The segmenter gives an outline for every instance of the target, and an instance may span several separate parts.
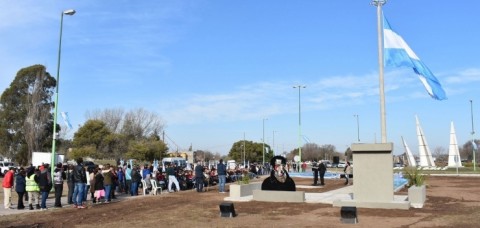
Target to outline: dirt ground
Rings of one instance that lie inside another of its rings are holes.
[[[220,194],[216,187],[210,187],[209,191],[201,193],[193,191],[185,191],[174,193],[166,193],[154,196],[125,197],[118,201],[109,204],[89,205],[87,209],[66,208],[6,215],[0,217],[0,227],[172,227],[319,227],[349,227],[353,226],[360,227],[479,227],[480,217],[480,177],[446,177],[432,176],[428,178],[427,201],[423,208],[419,209],[400,210],[394,209],[371,209],[357,208],[358,224],[342,224],[340,220],[340,208],[328,204],[306,203],[296,203],[246,202],[233,202],[237,215],[233,218],[221,218],[219,214],[219,205],[228,194]],[[324,192],[343,187],[343,180],[326,180],[325,188],[305,189],[296,189],[308,192]],[[294,178],[296,185],[310,185],[313,180],[301,178]],[[398,194],[407,194],[406,190],[401,190]]]

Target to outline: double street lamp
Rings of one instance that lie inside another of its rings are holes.
[[[60,30],[59,46],[58,53],[57,65],[56,86],[56,91],[54,107],[54,112],[53,133],[52,145],[51,162],[51,174],[53,175],[55,167],[56,153],[56,142],[57,134],[56,130],[57,120],[58,105],[59,91],[59,78],[60,70],[61,48],[62,41],[63,21],[63,16],[65,15],[69,15],[69,16],[73,15],[77,12],[76,11],[72,9],[68,9],[70,10],[66,10],[61,13]]]

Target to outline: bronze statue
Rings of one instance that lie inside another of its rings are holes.
[[[289,177],[287,170],[285,169],[286,163],[286,159],[281,156],[276,156],[271,159],[270,163],[272,168],[269,177],[264,180],[262,184],[262,190],[267,190],[288,191],[296,191],[296,187],[293,179]]]

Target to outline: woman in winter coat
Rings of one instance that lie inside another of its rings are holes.
[[[104,178],[102,172],[97,168],[94,169],[95,176],[94,180],[95,180],[94,186],[95,192],[95,196],[97,200],[98,203],[102,202],[101,199],[105,197]]]
[[[19,172],[16,176],[15,183],[16,181],[15,190],[18,195],[18,204],[17,209],[19,210],[23,210],[25,207],[23,202],[25,191],[26,193],[26,181],[25,176],[26,178],[26,173],[24,169],[22,167]]]

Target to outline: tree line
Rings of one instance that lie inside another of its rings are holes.
[[[19,70],[10,85],[2,94],[0,98],[0,155],[10,158],[22,165],[31,164],[32,152],[51,152],[53,136],[53,111],[54,104],[53,97],[57,83],[56,79],[49,74],[44,65],[33,65]],[[57,153],[66,155],[67,159],[74,159],[78,157],[84,157],[118,159],[124,157],[136,159],[144,161],[164,158],[169,149],[160,136],[164,126],[164,122],[157,114],[141,108],[128,111],[118,108],[114,109],[97,110],[87,113],[87,121],[74,134],[73,140],[57,137]],[[64,133],[67,128],[56,123],[57,134]]]

